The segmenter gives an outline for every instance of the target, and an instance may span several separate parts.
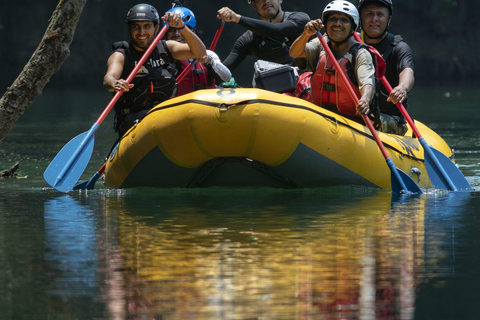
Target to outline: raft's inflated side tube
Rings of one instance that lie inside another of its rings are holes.
[[[213,89],[198,91],[169,100],[152,109],[144,119],[126,133],[107,161],[105,176],[106,188],[123,188],[143,186],[161,187],[218,186],[231,186],[316,187],[334,185],[362,185],[391,189],[390,171],[376,143],[366,126],[298,98],[258,89]],[[422,147],[409,130],[404,137],[378,133],[397,168],[408,174],[423,188],[432,187],[426,171]],[[416,121],[416,126],[430,145],[452,158],[452,151],[441,137],[420,122]]]

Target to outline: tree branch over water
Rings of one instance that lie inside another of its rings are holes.
[[[11,86],[7,90],[4,95],[0,100],[0,142],[1,142],[24,112],[33,102],[36,97],[41,94],[44,87],[49,81],[53,74],[55,74],[70,55],[70,45],[73,40],[75,29],[84,7],[86,0],[60,0],[50,19],[50,22],[44,35],[42,40],[23,70]]]

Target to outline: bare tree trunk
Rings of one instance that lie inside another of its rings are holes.
[[[70,55],[69,47],[73,39],[77,23],[87,0],[60,0],[50,19],[50,23],[41,42],[25,67],[11,87],[8,88],[4,95],[0,100],[0,142],[1,142],[24,112],[33,102],[36,97],[41,94],[44,87],[48,82],[53,74],[58,71],[60,67]]]

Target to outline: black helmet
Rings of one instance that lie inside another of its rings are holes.
[[[143,4],[138,4],[134,6],[128,11],[126,21],[128,23],[135,21],[153,21],[157,23],[158,24],[160,19],[157,11],[152,5],[141,3]]]
[[[363,5],[364,5],[367,3],[373,2],[377,2],[383,4],[389,11],[390,15],[393,15],[393,5],[392,0],[360,0],[358,6],[359,11],[361,11]]]

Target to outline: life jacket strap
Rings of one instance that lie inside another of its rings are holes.
[[[330,92],[335,92],[336,90],[336,86],[333,84],[327,83],[323,83],[322,87],[323,89],[324,90]]]

